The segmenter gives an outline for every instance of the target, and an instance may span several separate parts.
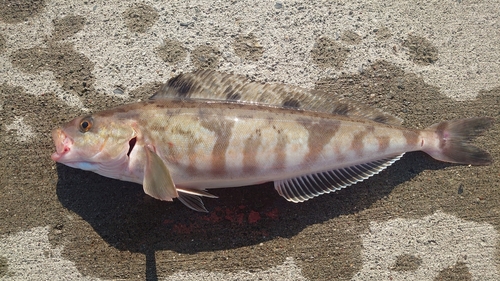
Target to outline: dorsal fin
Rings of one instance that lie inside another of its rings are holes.
[[[335,170],[305,175],[295,178],[287,179],[274,182],[275,188],[281,196],[289,201],[297,203],[305,201],[323,194],[336,191],[364,180],[378,173],[386,168],[402,157],[404,153],[403,154],[367,163],[356,165]]]
[[[403,120],[399,118],[367,105],[323,91],[315,89],[311,90],[295,86],[280,84],[268,84],[252,81],[243,76],[218,72],[211,70],[198,70],[191,73],[184,73],[170,79],[149,99],[196,99],[216,101],[250,103],[274,106],[294,108],[311,111],[325,112],[333,114],[366,119],[385,124],[400,125]]]

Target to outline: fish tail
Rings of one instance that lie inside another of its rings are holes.
[[[437,160],[454,163],[477,165],[488,165],[492,163],[492,157],[488,152],[470,144],[469,141],[485,132],[492,124],[495,119],[488,117],[480,117],[476,118],[471,118],[440,122],[429,127],[425,130],[433,132],[438,139],[435,144],[422,150]]]

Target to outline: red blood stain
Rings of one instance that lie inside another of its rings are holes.
[[[166,225],[166,224],[170,224],[174,223],[174,221],[170,219],[165,219],[164,221],[163,219],[163,224]]]
[[[212,212],[208,215],[206,215],[202,217],[202,219],[209,222],[216,223],[220,222],[223,219],[216,213],[218,212]]]
[[[230,210],[232,209],[226,208],[225,211],[225,215],[224,217],[226,220],[233,221],[235,216],[234,211]]]
[[[227,208],[225,210],[225,219],[233,223],[235,223],[242,224],[244,220],[244,215],[243,213],[239,213],[237,209],[233,209]]]
[[[265,213],[265,215],[269,218],[274,219],[272,220],[277,220],[279,216],[279,212],[277,208],[275,208],[270,211]]]
[[[244,219],[244,214],[240,213],[242,214],[238,214],[237,217],[237,223],[241,225],[243,223]]]
[[[240,225],[249,224],[255,224],[261,221],[263,218],[268,219],[277,220],[279,217],[279,210],[275,208],[271,210],[259,212],[258,211],[250,210],[247,206],[239,205],[240,206],[227,208],[221,207],[216,207],[213,211],[208,214],[199,215],[197,221],[190,223],[178,223],[174,220],[170,219],[164,219],[162,222],[163,225],[167,225],[172,228],[172,232],[180,235],[184,235],[202,232],[204,232],[204,221],[210,224],[217,224],[224,223],[224,221],[231,223]],[[267,232],[261,230],[254,233],[255,235],[264,237],[269,236]]]
[[[248,216],[248,221],[250,224],[254,224],[260,220],[261,218],[260,213],[257,212],[252,210]]]
[[[175,224],[172,229],[173,231],[174,232],[178,234],[188,234],[192,233],[192,228],[186,225],[182,224]]]

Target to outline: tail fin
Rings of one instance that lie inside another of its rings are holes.
[[[489,117],[480,117],[476,118],[462,119],[450,121],[446,121],[430,126],[427,130],[435,131],[439,138],[439,143],[438,147],[424,151],[436,159],[442,161],[454,163],[477,165],[488,165],[492,163],[492,158],[488,152],[470,144],[469,141],[480,135],[492,125],[494,119]]]

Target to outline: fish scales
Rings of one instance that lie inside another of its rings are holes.
[[[261,98],[250,102],[233,102],[248,94],[249,88],[263,99],[263,93],[280,91],[280,85],[248,84],[231,76],[217,76],[211,87],[220,88],[227,92],[225,100],[190,99],[189,95],[201,95],[210,88],[204,80],[196,76],[177,77],[168,82],[163,92],[176,90],[178,94],[174,97],[157,94],[153,100],[131,104],[77,118],[52,132],[57,151],[51,156],[54,160],[76,168],[93,171],[105,176],[143,184],[145,192],[156,199],[171,201],[174,197],[196,211],[206,211],[200,197],[214,197],[204,190],[212,188],[241,186],[273,181],[279,194],[291,202],[299,202],[352,185],[379,172],[396,161],[406,152],[421,150],[442,161],[483,165],[491,164],[491,157],[487,152],[468,144],[469,140],[487,129],[492,123],[492,118],[484,117],[441,122],[423,130],[409,129],[398,126],[391,116],[377,111],[362,113],[354,111],[365,107],[344,100],[336,105],[335,114],[307,102],[317,103],[317,99],[306,97],[284,100],[280,107],[273,98],[272,104],[263,104]],[[281,90],[293,90],[304,95],[307,91],[283,86]],[[214,79],[212,71],[199,74],[206,79]]]
[[[391,126],[367,121],[339,117],[332,119],[330,115],[320,113],[268,107],[232,105],[232,108],[227,108],[227,104],[211,103],[200,103],[189,101],[180,101],[175,103],[179,108],[167,108],[170,104],[159,102],[147,102],[139,108],[123,110],[127,113],[118,113],[116,119],[127,120],[129,115],[134,116],[137,129],[142,132],[142,137],[154,144],[160,157],[167,160],[174,181],[180,186],[187,185],[199,185],[203,188],[212,187],[210,181],[220,187],[255,183],[291,177],[303,173],[310,173],[339,168],[348,165],[363,163],[379,158],[419,149],[416,143],[408,143],[405,134],[415,134],[416,138],[421,138],[416,131],[403,130]],[[282,174],[281,178],[275,178],[278,171]],[[142,178],[138,177],[137,182],[142,183]],[[379,139],[388,139],[385,143]]]

